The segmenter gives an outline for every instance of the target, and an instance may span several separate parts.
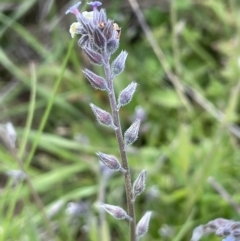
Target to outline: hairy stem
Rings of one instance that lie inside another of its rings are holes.
[[[133,220],[130,223],[130,241],[136,241],[136,233],[135,235],[136,224],[134,206],[132,191],[131,175],[128,163],[126,152],[124,145],[124,141],[122,132],[121,127],[119,113],[117,109],[117,105],[115,93],[113,85],[113,79],[111,74],[111,70],[109,60],[109,58],[105,58],[105,62],[104,69],[106,77],[106,79],[110,91],[109,91],[108,95],[111,108],[114,124],[117,128],[115,131],[121,157],[122,163],[122,167],[127,171],[125,174],[125,186],[127,201],[128,211],[128,215],[132,217]]]

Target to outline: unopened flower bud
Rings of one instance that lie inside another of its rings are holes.
[[[113,76],[115,76],[119,74],[123,71],[125,67],[125,63],[127,56],[128,55],[126,51],[122,51],[118,56],[113,62],[111,66],[111,68]]]
[[[114,32],[115,34],[114,26],[113,28],[114,22],[109,20],[108,20],[106,24],[103,29],[103,34],[107,40],[110,40],[113,36],[114,38]]]
[[[141,123],[140,119],[136,119],[132,124],[126,131],[124,135],[125,148],[126,150],[126,147],[130,145],[136,141],[138,137],[138,134],[140,126],[140,121]]]
[[[102,65],[103,64],[103,60],[102,55],[91,49],[86,47],[86,48],[83,49],[86,54],[92,63],[99,65]]]
[[[113,123],[113,121],[111,115],[109,113],[93,104],[90,104],[91,107],[96,117],[98,122],[103,125],[105,125],[111,127],[115,129],[117,128]]]
[[[102,204],[101,207],[111,215],[115,218],[118,219],[129,219],[127,220],[132,221],[132,218],[128,215],[127,214],[122,208],[117,206],[106,204]]]
[[[103,91],[108,89],[106,85],[106,83],[105,79],[100,76],[97,75],[91,71],[87,69],[84,71],[83,72],[85,76],[89,81],[94,88],[98,89],[103,90]]]
[[[240,230],[238,229],[234,230],[232,230],[232,235],[239,238],[240,236]]]
[[[135,201],[136,197],[141,194],[144,190],[146,185],[146,170],[142,170],[141,172],[135,181],[133,185],[133,201]]]
[[[151,217],[151,213],[149,210],[148,213],[147,211],[138,223],[136,228],[136,232],[137,240],[138,240],[144,235],[145,235],[148,230],[150,218]]]
[[[100,11],[98,12],[99,11],[94,11],[94,13],[98,13],[100,14],[95,15],[95,18],[93,19],[96,23],[97,21],[97,24],[102,23],[106,23],[108,19],[107,18],[106,12],[105,9],[100,9]]]
[[[83,49],[84,49],[88,46],[89,42],[89,39],[87,35],[85,35],[81,36],[81,37],[78,41],[78,45]]]
[[[115,156],[110,155],[99,152],[97,153],[96,153],[100,160],[109,168],[115,171],[119,171],[126,172],[126,170],[122,168],[119,162]]]
[[[96,46],[100,49],[104,49],[106,45],[107,41],[103,34],[102,33],[98,28],[96,28],[93,33],[93,39]]]
[[[118,49],[119,45],[119,40],[115,38],[110,39],[107,43],[106,48],[107,53],[112,54]]]
[[[121,92],[119,95],[118,102],[118,108],[117,106],[118,110],[121,106],[123,106],[127,105],[131,101],[136,89],[137,85],[137,83],[133,82],[131,83],[123,90]]]

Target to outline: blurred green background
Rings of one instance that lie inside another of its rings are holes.
[[[142,169],[148,169],[146,191],[137,199],[136,214],[138,221],[147,210],[153,211],[149,231],[141,240],[189,240],[194,227],[218,217],[239,220],[240,210],[240,140],[240,83],[240,2],[236,0],[176,0],[138,1],[153,37],[165,56],[159,61],[149,40],[143,31],[135,14],[127,1],[114,0],[102,2],[110,19],[114,19],[122,29],[119,52],[123,49],[129,53],[125,70],[115,81],[115,85],[117,94],[132,81],[136,81],[139,85],[131,103],[120,110],[122,127],[125,131],[137,116],[143,118],[138,141],[128,151],[129,162],[134,179]],[[115,135],[111,130],[97,124],[88,103],[93,103],[109,111],[109,106],[106,93],[94,90],[83,76],[82,69],[89,68],[102,75],[101,68],[91,65],[77,45],[77,38],[72,40],[68,31],[70,25],[75,19],[74,15],[65,15],[65,11],[75,2],[63,0],[36,1],[32,0],[5,1],[0,0],[0,133],[1,142],[0,151],[0,241],[37,241],[41,240],[98,241],[98,212],[96,205],[99,195],[101,179],[98,157],[94,153],[101,151],[119,156]],[[116,173],[107,182],[105,202],[126,208],[126,204],[123,175]],[[127,221],[115,220],[107,214],[103,229],[105,237],[104,241],[129,241]],[[7,122],[13,124],[17,134],[16,148],[8,145],[9,134],[5,126]],[[221,240],[213,235],[202,240]],[[177,77],[178,85],[174,84],[171,78],[171,74]],[[28,177],[19,174],[16,170],[24,170]],[[88,5],[84,2],[80,8],[85,11]],[[227,192],[228,201],[220,187]]]

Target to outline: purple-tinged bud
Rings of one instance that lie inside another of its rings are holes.
[[[89,42],[89,36],[88,35],[85,35],[81,36],[81,37],[78,41],[78,45],[82,48],[84,49],[88,46]]]
[[[110,40],[112,38],[115,31],[114,30],[114,25],[113,27],[114,22],[109,20],[108,21],[106,24],[103,29],[103,34],[107,40]]]
[[[98,152],[96,153],[100,160],[109,168],[115,171],[120,171],[125,173],[126,171],[126,170],[122,168],[119,162],[116,157],[111,155],[105,154],[101,152]]]
[[[127,105],[131,101],[134,94],[136,90],[137,84],[138,83],[133,82],[131,83],[122,91],[121,92],[118,99],[118,104],[117,108],[120,109],[121,106],[123,106]]]
[[[102,204],[101,207],[111,215],[115,218],[118,219],[129,219],[127,220],[132,221],[132,218],[128,215],[127,214],[122,208],[117,206],[106,204]]]
[[[132,124],[126,131],[124,135],[125,149],[130,145],[137,140],[138,136],[138,134],[140,126],[140,121],[141,123],[140,119],[136,119]]]
[[[220,227],[216,230],[215,234],[217,234],[215,235],[221,237],[225,235],[224,231],[225,233],[225,228],[224,227]],[[229,234],[231,233],[229,232],[228,232]]]
[[[80,13],[78,9],[76,9],[80,6],[81,2],[79,2],[75,4],[67,10],[65,14],[72,13],[77,17],[79,17]]]
[[[146,170],[142,170],[141,172],[135,181],[133,185],[133,201],[135,201],[136,197],[141,194],[144,190],[146,185],[146,175],[147,171]]]
[[[115,38],[110,39],[107,43],[106,48],[106,50],[108,54],[112,54],[118,49],[119,45],[119,40]]]
[[[111,66],[112,75],[115,76],[119,74],[123,71],[125,67],[125,63],[128,53],[126,51],[122,51],[118,56],[113,62]]]
[[[104,23],[104,25],[107,21],[107,17],[106,12],[104,9],[100,9],[99,13],[97,17],[98,17],[98,19],[94,19],[98,21],[98,23]]]
[[[97,75],[91,71],[87,69],[86,68],[84,72],[83,70],[83,72],[85,76],[89,81],[94,88],[99,89],[103,91],[108,90],[105,79],[100,76]]]
[[[113,121],[111,115],[109,113],[93,104],[90,104],[91,107],[96,117],[98,122],[103,125],[110,127],[111,127],[116,130],[117,128],[113,123]]]
[[[98,7],[102,5],[102,3],[98,1],[93,1],[95,2],[91,2],[87,3],[87,4],[92,6],[93,8],[93,10],[97,10]]]
[[[240,237],[240,230],[238,229],[232,231],[232,235],[236,237]]]
[[[97,27],[93,33],[93,39],[96,46],[100,49],[104,49],[106,45],[107,41],[103,34],[102,33]]]
[[[86,12],[81,12],[83,13],[79,15],[77,19],[80,23],[85,32],[86,33],[90,35],[92,35],[94,28],[95,28],[93,22],[92,23],[93,16],[92,12],[88,12],[84,11]]]
[[[103,60],[102,55],[101,55],[95,51],[91,49],[86,47],[86,48],[83,49],[86,54],[92,63],[99,65],[102,65],[103,64]]]
[[[145,235],[148,230],[150,218],[151,216],[151,212],[149,211],[144,214],[144,215],[138,223],[136,227],[136,240],[138,240],[144,235]]]

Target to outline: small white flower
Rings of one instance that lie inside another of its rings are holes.
[[[93,20],[93,11],[85,11],[81,13],[83,14],[82,15],[89,20]]]
[[[78,22],[73,22],[70,26],[69,31],[71,35],[72,38],[74,38],[75,34],[79,34],[78,29],[81,28],[82,24]],[[92,20],[93,18],[93,11],[87,12],[89,11],[86,11],[82,12],[83,17],[84,17],[89,20]]]
[[[74,38],[75,34],[79,34],[78,33],[77,29],[81,27],[81,24],[79,22],[75,22],[71,24],[70,27],[69,31],[71,35],[72,38]]]

